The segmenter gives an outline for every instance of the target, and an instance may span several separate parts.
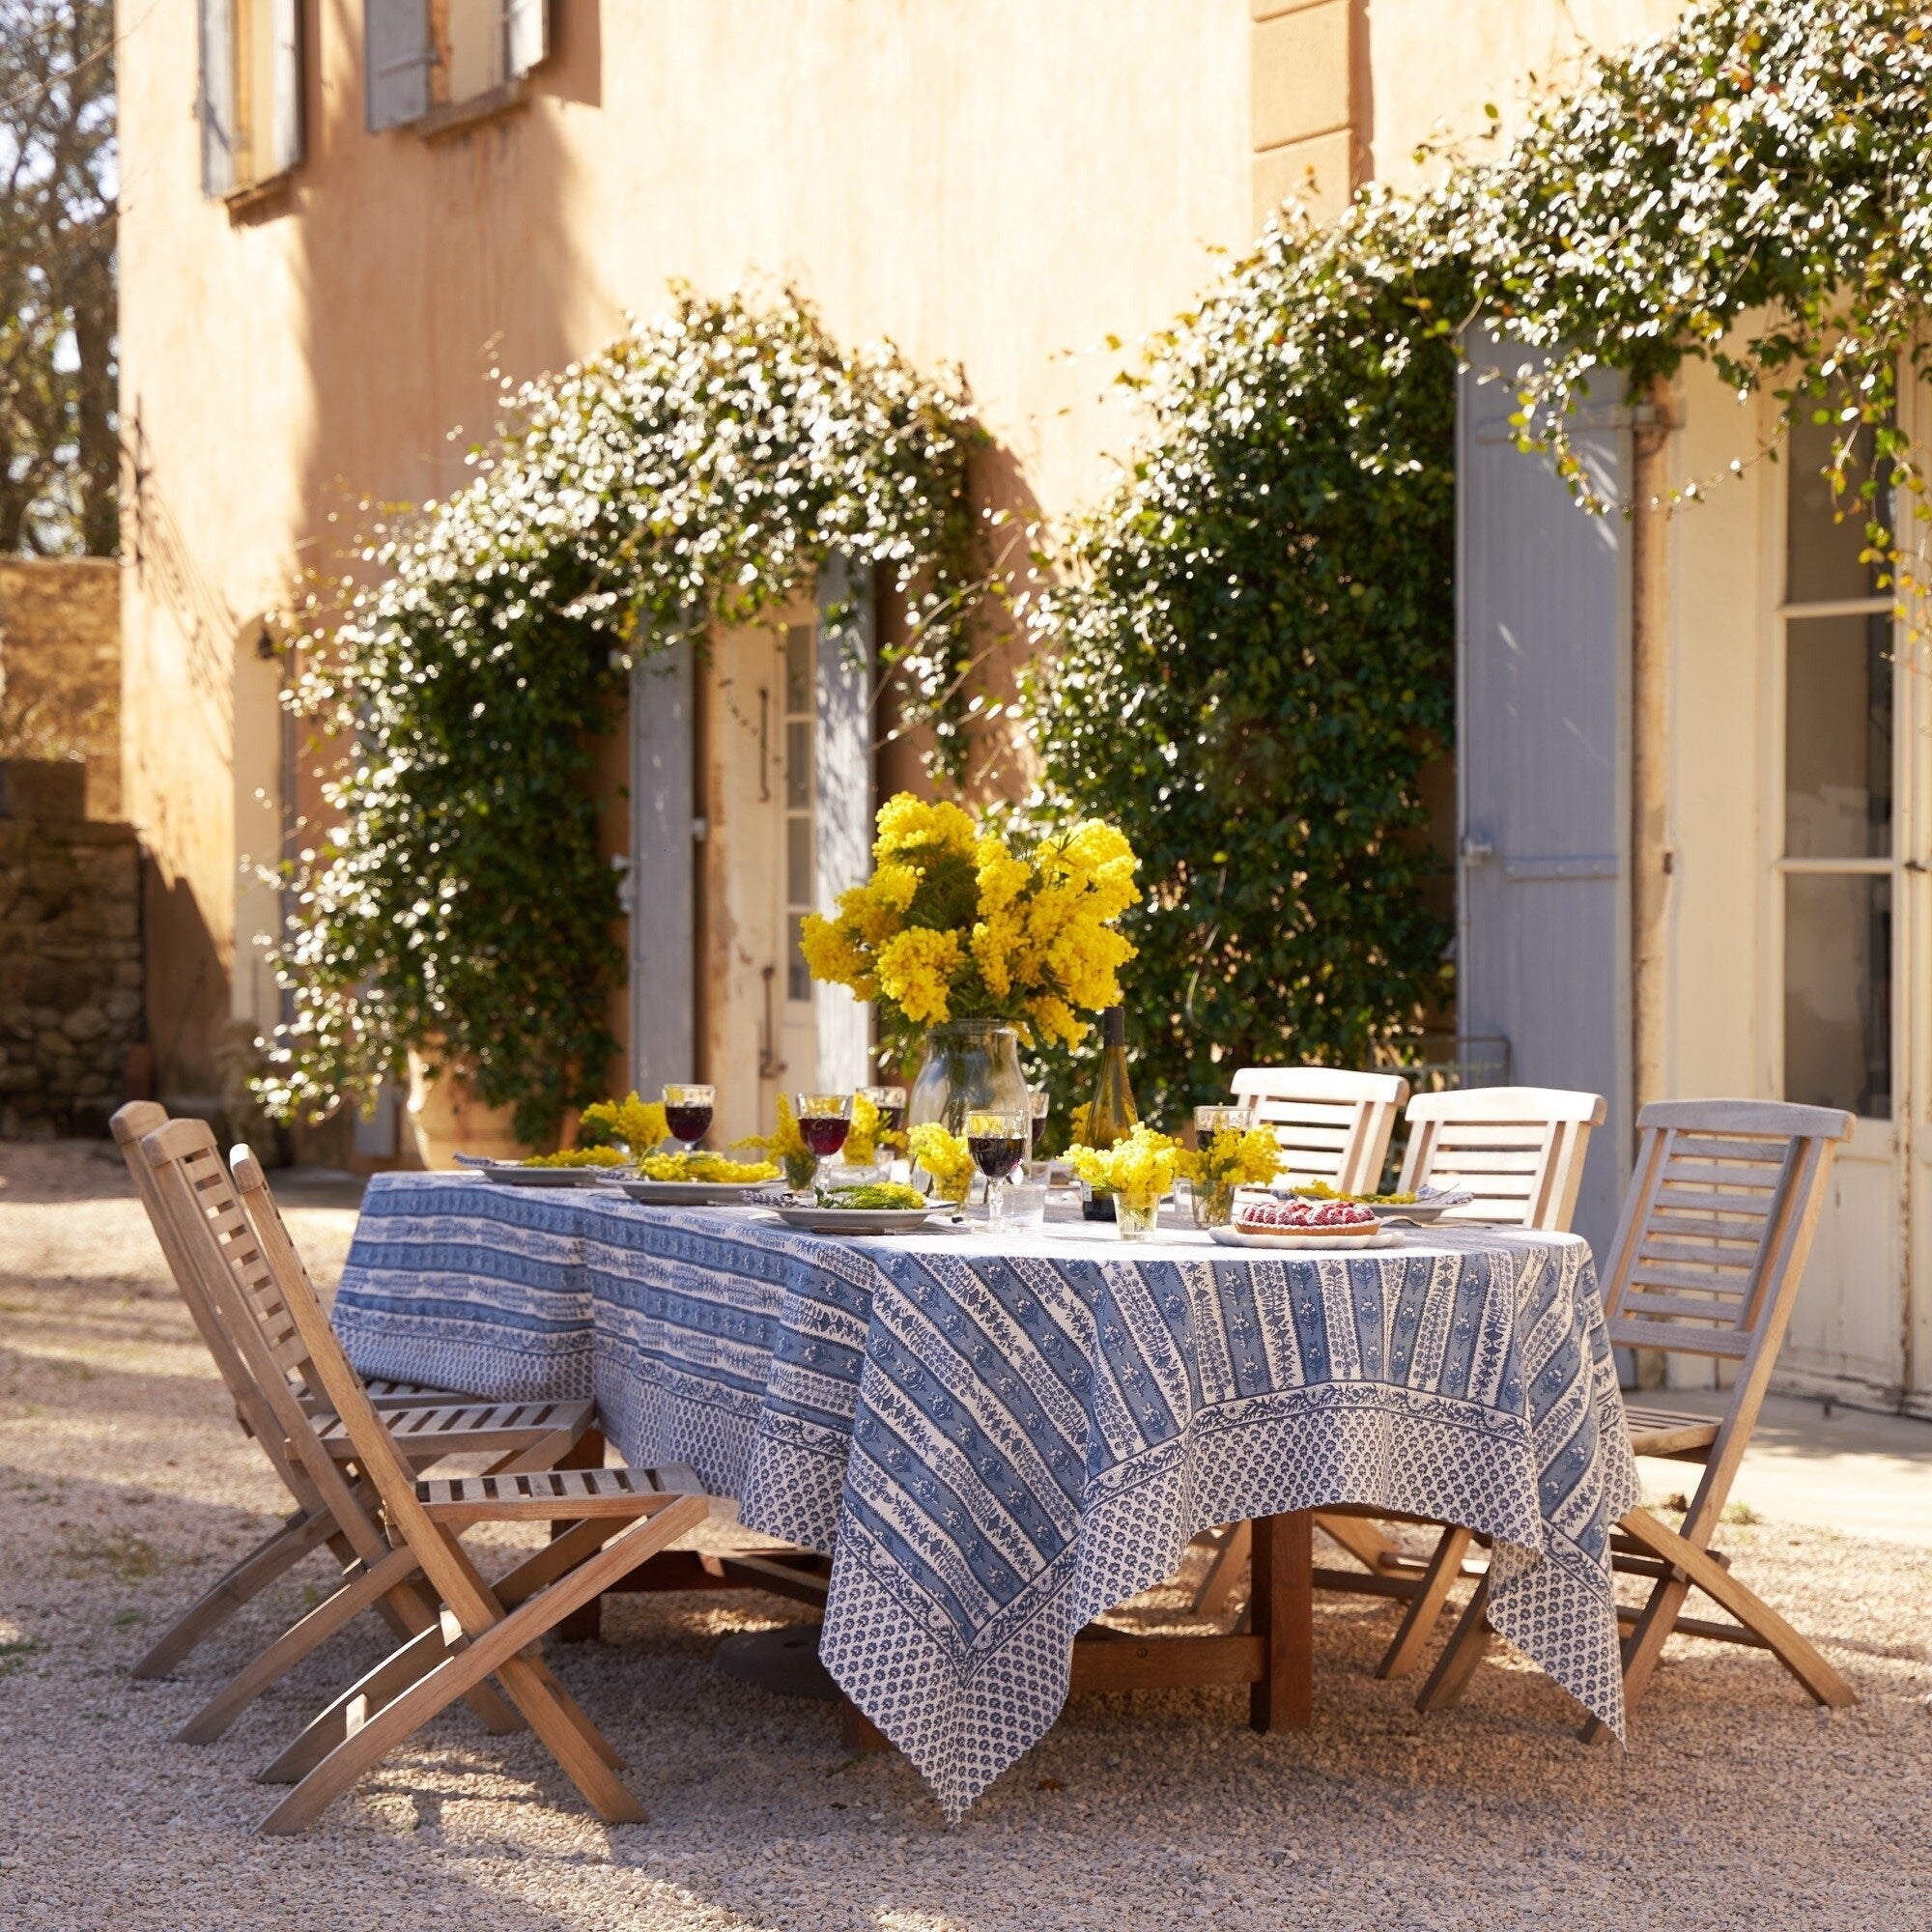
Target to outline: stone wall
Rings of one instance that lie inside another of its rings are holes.
[[[120,566],[111,558],[73,557],[45,559],[0,558],[0,758],[83,759],[87,767],[87,816],[112,821],[122,814]]]
[[[70,818],[0,817],[0,1137],[101,1132],[107,1116],[129,1094],[130,1055],[143,1029],[139,845],[131,826]]]

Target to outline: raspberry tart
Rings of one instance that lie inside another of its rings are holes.
[[[1350,1201],[1290,1200],[1284,1201],[1243,1199],[1236,1204],[1234,1225],[1238,1232],[1263,1236],[1300,1236],[1344,1240],[1375,1236],[1379,1231],[1380,1223],[1371,1208]]]

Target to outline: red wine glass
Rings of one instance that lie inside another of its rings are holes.
[[[715,1087],[701,1084],[668,1084],[662,1090],[668,1132],[681,1144],[686,1154],[691,1153],[709,1130],[714,1117]]]
[[[824,1186],[826,1166],[843,1148],[850,1129],[851,1095],[800,1093],[795,1096],[793,1111],[801,1138],[819,1162],[817,1185]]]

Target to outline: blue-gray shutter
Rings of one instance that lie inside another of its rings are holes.
[[[304,151],[301,44],[302,0],[272,0],[272,63],[271,149],[269,172],[278,174],[294,167],[302,159]]]
[[[512,79],[525,75],[548,56],[548,0],[503,0],[505,74]]]
[[[1628,524],[1619,516],[1591,517],[1578,507],[1545,456],[1518,451],[1507,419],[1516,405],[1509,381],[1480,383],[1473,368],[1461,377],[1458,439],[1459,989],[1461,1032],[1508,1037],[1514,1083],[1597,1091],[1608,1099],[1607,1118],[1591,1142],[1574,1225],[1603,1259],[1613,1232],[1630,1160],[1629,828],[1630,568]],[[1619,380],[1605,373],[1577,426],[1576,446],[1604,497],[1620,503],[1627,497],[1630,440]],[[1474,362],[1514,370],[1528,353],[1483,342],[1471,346]]]
[[[815,901],[818,912],[832,914],[841,892],[864,883],[870,874],[874,806],[873,754],[874,603],[868,572],[853,570],[842,557],[832,557],[820,576],[816,691]],[[848,1090],[872,1080],[871,1010],[842,986],[821,983],[814,987],[819,1086],[831,1091]]]
[[[371,132],[421,119],[430,108],[430,71],[434,57],[431,34],[429,0],[364,0],[365,125]]]
[[[631,697],[631,827],[629,987],[632,1080],[639,1093],[654,1096],[665,1082],[690,1079],[696,1063],[696,1011],[693,692],[694,665],[691,643],[684,639],[643,660],[633,677]]]
[[[235,108],[236,52],[233,0],[199,0],[198,20],[200,81],[198,108],[200,128],[203,192],[210,197],[225,196],[237,186]]]

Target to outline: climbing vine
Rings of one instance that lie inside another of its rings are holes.
[[[297,623],[299,707],[352,751],[326,788],[333,829],[301,859],[292,882],[297,912],[275,964],[295,1002],[261,1091],[280,1115],[317,1117],[368,1094],[409,1045],[466,1071],[489,1104],[514,1104],[519,1134],[541,1140],[565,1110],[601,1093],[614,1045],[603,1017],[623,969],[614,877],[597,852],[594,738],[614,723],[634,666],[708,624],[744,625],[842,554],[862,577],[878,570],[907,603],[909,641],[897,654],[914,696],[955,691],[966,617],[978,589],[965,469],[977,435],[955,384],[919,376],[891,346],[842,351],[802,301],[706,300],[681,290],[672,308],[587,360],[506,393],[504,434],[471,455],[475,478],[453,497],[384,519],[348,577],[312,586]],[[653,701],[645,675],[633,701]]]
[[[1548,451],[1586,512],[1629,513],[1597,494],[1568,440],[1568,416],[1600,370],[1620,370],[1638,395],[1700,358],[1738,391],[1776,397],[1779,434],[1797,416],[1836,428],[1827,472],[1847,515],[1862,519],[1878,582],[1907,596],[1915,571],[1888,501],[1922,504],[1922,479],[1895,412],[1898,369],[1918,359],[1932,261],[1932,56],[1918,10],[1882,0],[1707,0],[1660,40],[1588,63],[1572,88],[1542,102],[1507,152],[1453,156],[1436,185],[1406,195],[1371,186],[1335,221],[1318,226],[1290,213],[1180,326],[1157,339],[1140,375],[1151,413],[1143,448],[1117,496],[1075,533],[1031,704],[1044,781],[1037,810],[1079,810],[1117,821],[1141,854],[1148,899],[1129,919],[1145,1103],[1161,1114],[1225,1090],[1229,1064],[1304,1059],[1350,1063],[1440,1009],[1454,982],[1425,829],[1425,776],[1452,730],[1455,380],[1460,357],[1515,388],[1520,444]]]

